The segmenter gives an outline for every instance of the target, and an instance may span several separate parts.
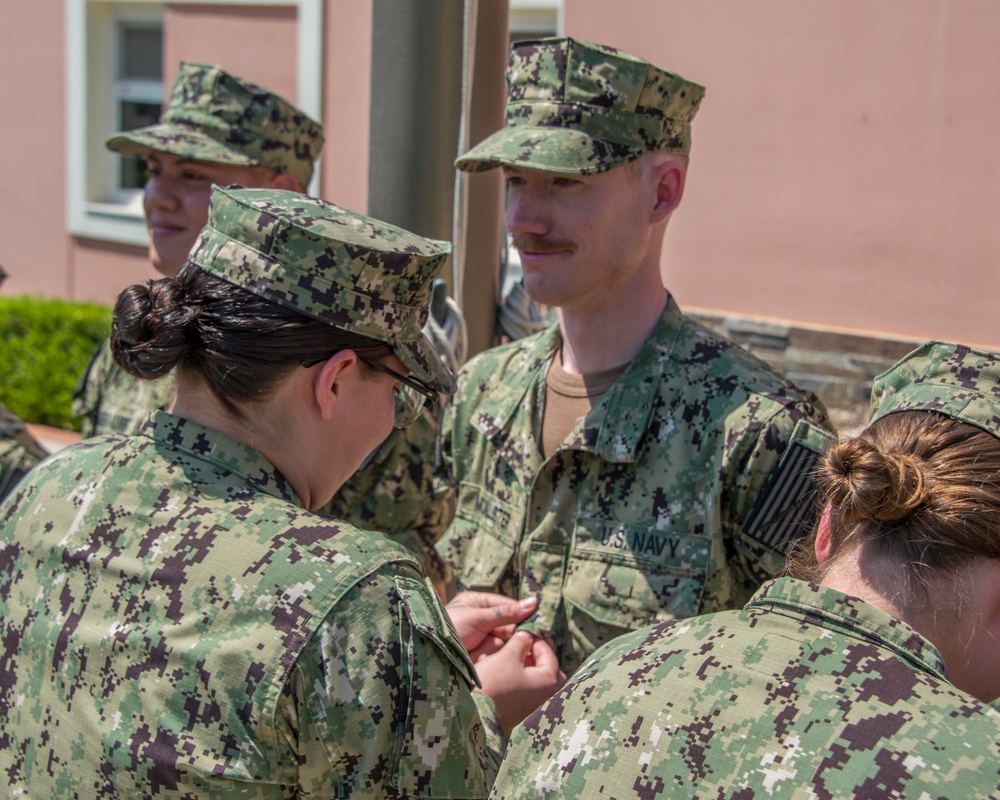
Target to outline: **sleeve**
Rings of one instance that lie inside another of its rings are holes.
[[[820,458],[835,437],[821,405],[805,402],[797,405],[783,406],[760,426],[748,428],[731,460],[726,481],[724,505],[729,523],[728,535],[745,582],[744,593],[748,598],[760,583],[781,573],[787,555],[795,543],[812,532],[819,512],[814,474]]]
[[[28,472],[47,456],[45,449],[30,434],[22,421],[4,407],[0,405],[0,502],[5,498]]]
[[[19,443],[14,441],[5,440],[0,442],[0,502],[5,498],[40,460]]]
[[[367,798],[478,798],[487,796],[498,768],[501,753],[490,732],[500,727],[491,701],[476,690],[475,671],[432,587],[412,574],[377,573],[368,577],[335,606],[299,658],[293,676],[293,703],[296,708],[300,790],[309,796]]]
[[[109,339],[104,339],[95,351],[86,369],[78,380],[71,399],[71,411],[74,416],[81,418],[81,432],[83,439],[96,435],[97,418],[103,392],[104,381],[109,369],[109,363],[113,360]]]
[[[442,536],[451,516],[449,495],[435,493],[433,481],[436,461],[438,425],[432,414],[426,412],[407,428],[394,431],[375,453],[371,460],[354,474],[322,510],[326,514],[348,521],[359,528],[381,532],[405,547],[419,558],[425,573],[432,581],[440,582],[445,579],[446,567],[435,549],[435,543]]]

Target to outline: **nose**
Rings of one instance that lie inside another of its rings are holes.
[[[144,204],[147,210],[152,208],[164,210],[171,210],[178,207],[178,196],[172,180],[164,174],[148,176],[144,189]]]
[[[523,234],[540,236],[546,234],[549,229],[549,219],[543,191],[526,179],[523,183],[513,184],[508,187],[506,206],[506,219],[508,231],[513,234]]]

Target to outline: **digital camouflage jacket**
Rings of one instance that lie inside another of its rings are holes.
[[[10,492],[25,475],[47,455],[46,451],[30,434],[22,421],[5,407],[0,404],[0,502]]]
[[[445,612],[409,552],[384,538],[306,511],[287,482],[260,454],[217,432],[158,411],[134,436],[97,437],[57,453],[24,481],[0,509],[0,768],[14,796],[47,798],[287,798],[482,797],[487,793],[499,758],[498,726],[492,701],[475,688],[475,672]]]
[[[86,370],[81,376],[75,388],[71,405],[72,413],[81,420],[81,433],[84,438],[109,434],[134,434],[152,410],[166,410],[173,400],[177,388],[173,374],[154,380],[141,380],[130,375],[115,362],[109,339],[105,339],[97,348]]]
[[[552,700],[515,730],[493,793],[493,799],[532,798],[655,797],[745,800],[791,798],[1000,798],[1000,713],[949,684],[939,652],[905,623],[854,597],[818,585],[782,578],[762,588],[746,609],[660,624],[622,637],[596,653]]]
[[[382,532],[417,554],[426,575],[436,582],[443,580],[443,565],[433,546],[446,529],[450,513],[447,497],[435,497],[432,485],[438,423],[428,410],[405,430],[394,430],[368,463],[343,485],[336,496],[320,511],[347,521],[360,528]],[[82,418],[83,437],[114,433],[133,434],[151,410],[164,410],[172,403],[176,384],[172,374],[158,380],[140,380],[128,374],[115,363],[109,341],[104,340],[75,388],[72,408],[75,415]]]
[[[599,646],[622,633],[659,621],[742,606],[764,580],[779,573],[788,544],[811,529],[815,514],[810,471],[830,437],[824,408],[752,355],[682,315],[672,298],[652,334],[626,371],[549,459],[542,461],[537,444],[547,368],[561,343],[558,328],[483,353],[465,367],[442,429],[442,485],[457,492],[457,515],[437,547],[454,572],[458,589],[492,590],[515,597],[539,594],[542,601],[532,627],[551,636],[565,671],[572,672]]]

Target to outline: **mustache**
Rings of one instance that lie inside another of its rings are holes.
[[[547,239],[547,238],[523,234],[513,234],[511,237],[512,246],[519,251],[526,251],[532,253],[541,253],[560,252],[574,249],[573,243],[568,240]]]

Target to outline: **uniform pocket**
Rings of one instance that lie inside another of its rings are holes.
[[[393,785],[402,796],[418,798],[486,797],[493,774],[487,759],[485,732],[472,693],[478,682],[473,665],[450,620],[430,586],[415,579],[399,577],[395,581],[403,612],[401,636],[403,668],[400,689],[406,699],[404,717],[399,721],[406,734],[398,739],[395,757]]]
[[[700,606],[710,560],[711,536],[656,530],[649,527],[589,518],[578,519],[565,583],[564,596],[580,626],[587,618],[598,626],[610,626],[620,631],[633,630],[660,621],[697,615]]]
[[[518,532],[522,524],[522,515],[515,513],[514,508],[477,486],[463,482],[459,486],[458,505],[455,518],[438,548],[454,571],[459,590],[488,590],[495,587],[515,552]]]

